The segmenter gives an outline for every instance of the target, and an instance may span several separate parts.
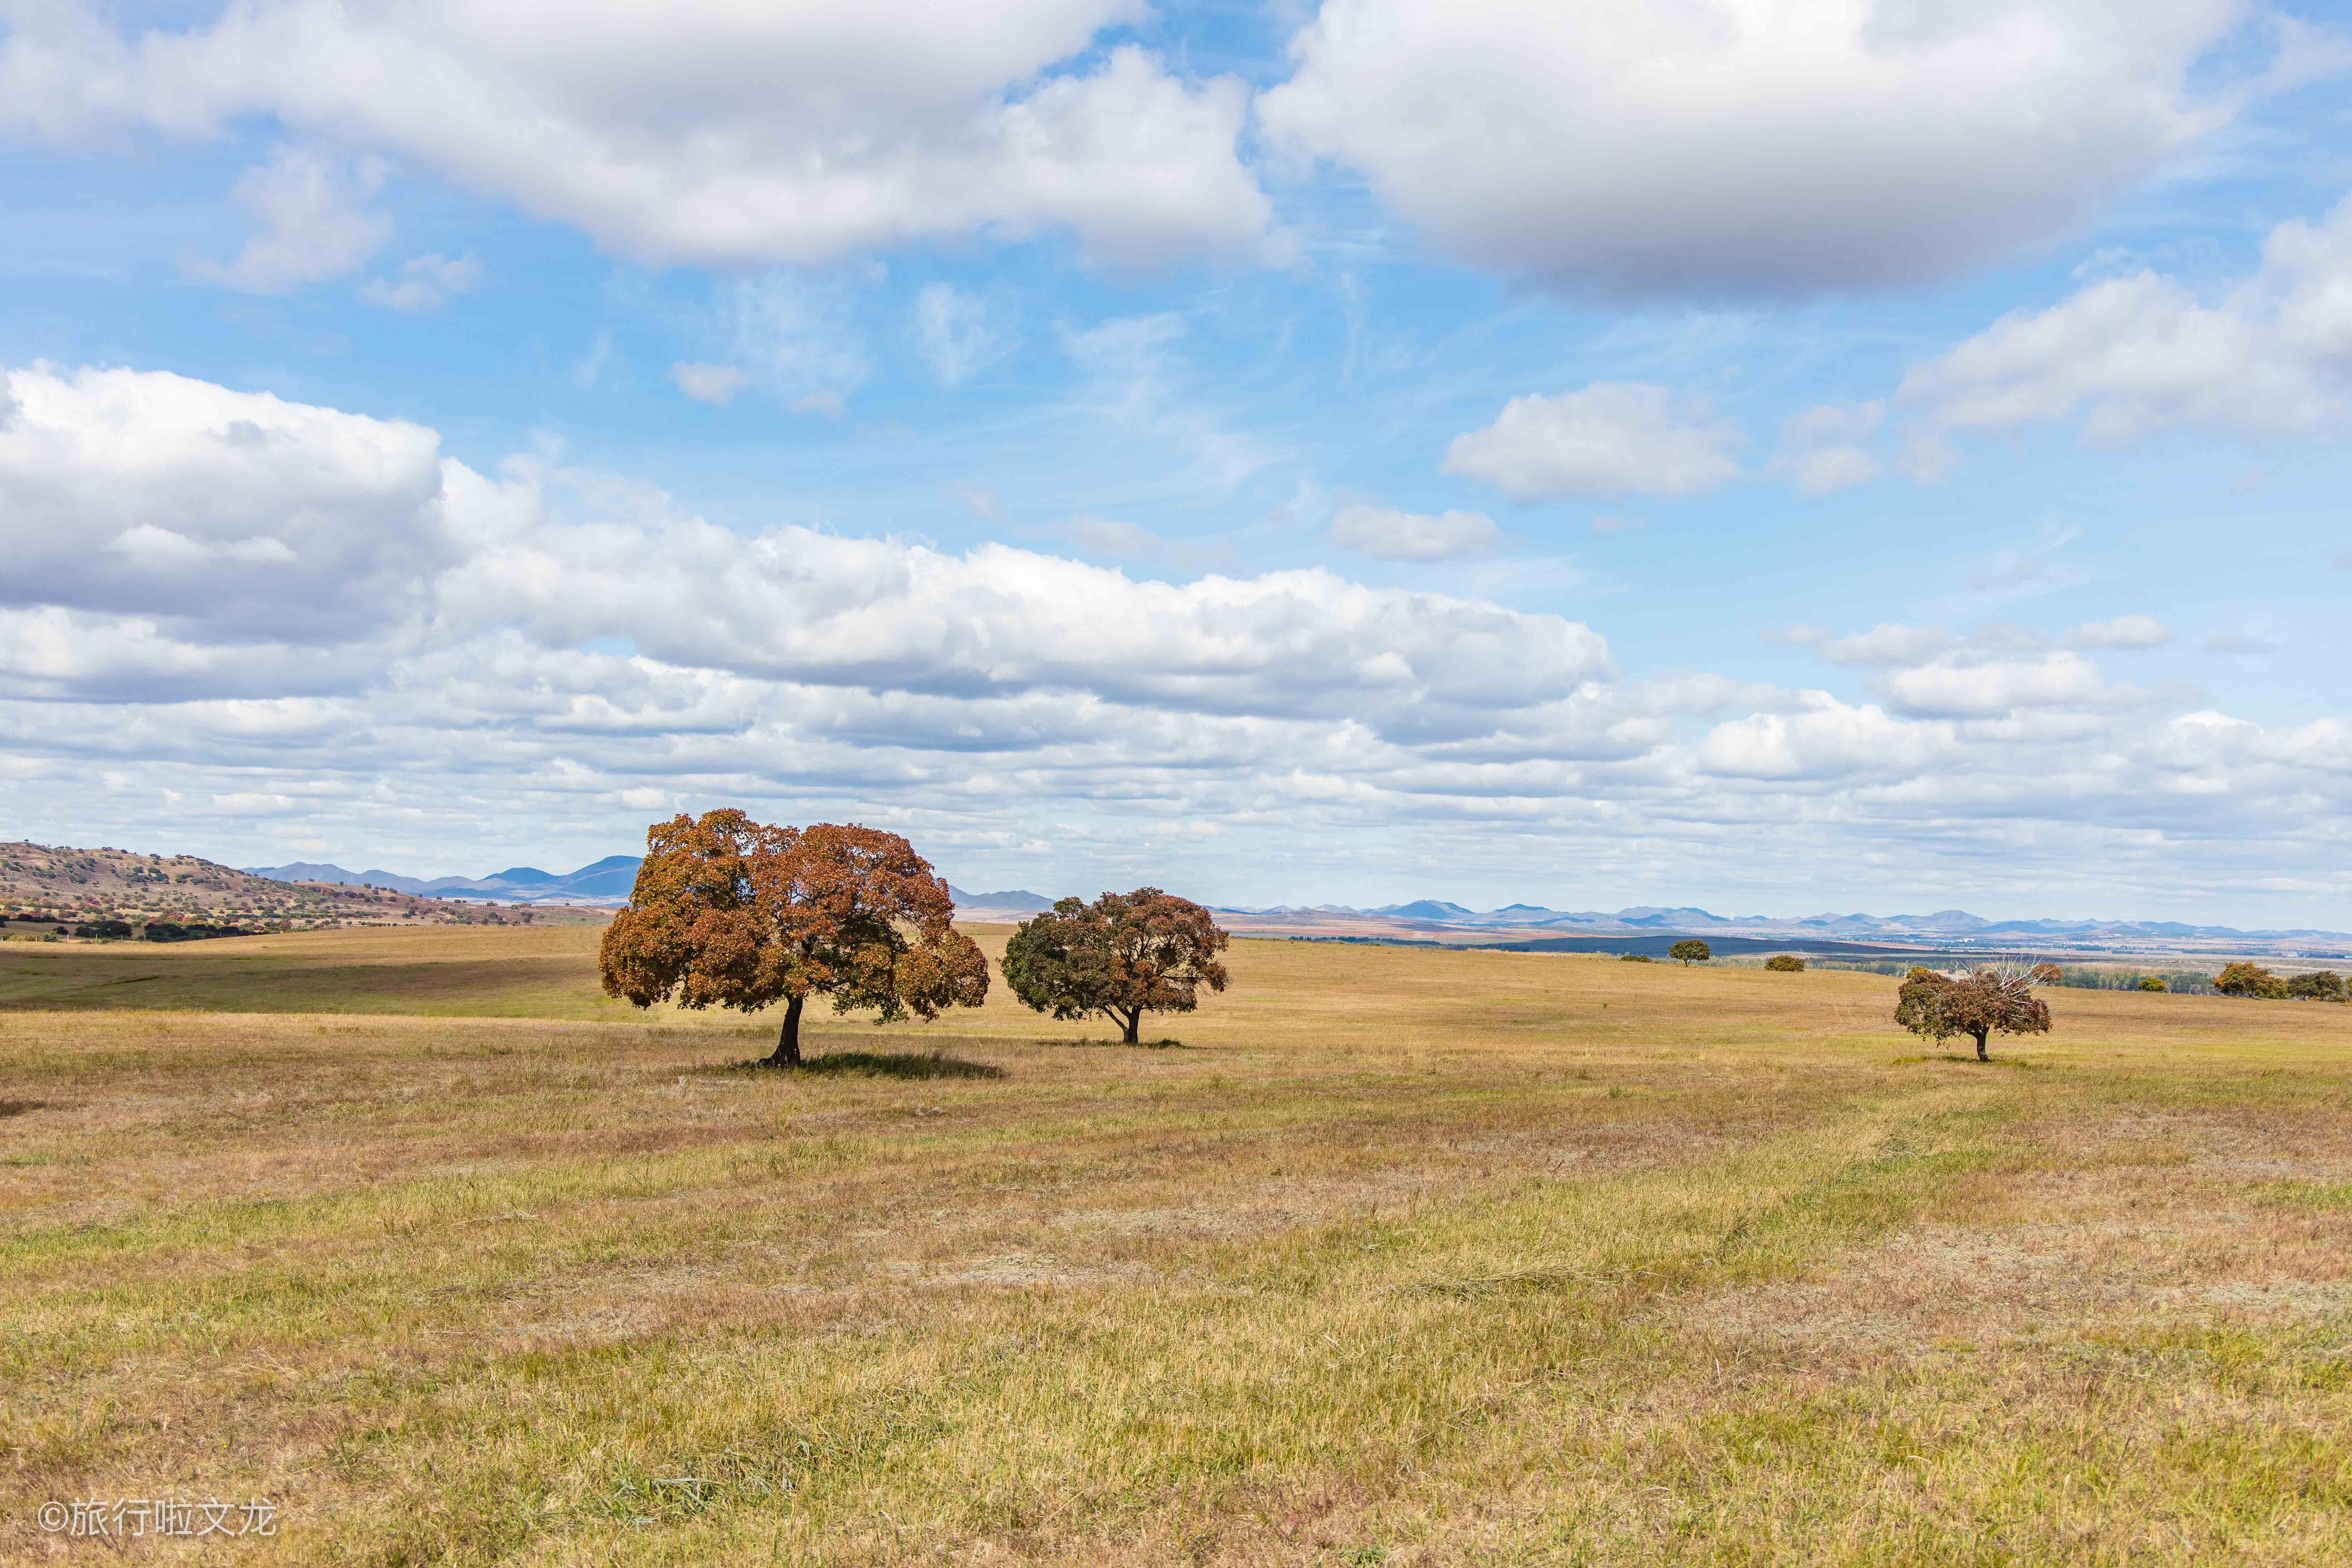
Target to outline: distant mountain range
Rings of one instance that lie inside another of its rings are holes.
[[[1055,900],[1024,889],[1015,889],[984,893],[972,893],[956,888],[950,883],[949,890],[959,910],[985,910],[996,912],[1030,914],[1050,910]]]
[[[1696,907],[1630,906],[1612,912],[1559,910],[1519,902],[1483,913],[1438,899],[1362,909],[1339,905],[1222,910],[1242,917],[1353,917],[1458,930],[1555,931],[1578,934],[1649,934],[1662,931],[1837,938],[1900,942],[1966,940],[1979,942],[2052,937],[2229,940],[2233,939],[2352,941],[2352,934],[2305,928],[2254,931],[2170,921],[2048,919],[1993,921],[1954,908],[1920,915],[1819,914],[1801,917],[1722,916]]]
[[[2352,945],[2352,933],[2307,929],[2252,931],[2173,921],[2050,919],[1993,921],[1954,908],[1926,914],[1884,916],[1829,912],[1801,917],[1721,916],[1697,907],[1630,906],[1612,912],[1563,910],[1518,902],[1482,913],[1444,900],[1426,899],[1372,908],[1335,905],[1217,908],[1231,929],[1271,934],[1502,935],[1528,939],[1650,938],[1669,932],[1786,942],[1988,945],[2050,943],[2090,947],[2112,943],[2311,942]],[[616,905],[627,901],[640,858],[614,855],[562,875],[518,866],[481,878],[418,879],[382,869],[353,872],[333,864],[304,863],[244,869],[277,880],[365,885],[414,894],[521,903],[542,902]],[[1051,908],[1053,900],[1024,889],[975,893],[950,886],[960,912],[1022,917]]]
[[[529,867],[514,867],[480,879],[451,877],[425,879],[379,869],[353,872],[333,864],[295,863],[277,867],[243,868],[250,874],[285,882],[305,881],[383,888],[408,894],[448,898],[476,897],[503,902],[625,903],[641,858],[614,855],[564,875]]]
[[[481,878],[446,877],[425,879],[382,869],[352,871],[334,864],[298,862],[276,867],[242,868],[248,874],[286,882],[311,882],[381,888],[415,895],[526,903],[623,904],[629,899],[641,857],[611,856],[569,873],[558,874],[530,867],[515,867]],[[1026,914],[1051,909],[1053,900],[1022,889],[974,894],[950,886],[950,891],[959,909]]]

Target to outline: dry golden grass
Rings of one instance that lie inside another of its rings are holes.
[[[1181,1048],[1107,1047],[1004,1002],[924,1029],[817,1023],[815,1071],[734,1068],[769,1046],[757,1019],[630,1016],[593,998],[592,931],[330,932],[186,951],[0,954],[1,1556],[38,1562],[105,1552],[37,1530],[38,1503],[70,1496],[271,1496],[287,1510],[279,1537],[208,1548],[317,1563],[2282,1563],[2352,1560],[2352,1008],[2113,993],[2056,993],[2059,1030],[1979,1068],[1893,1032],[1891,980],[1506,954],[1237,942],[1234,993],[1165,1026]],[[122,992],[223,1011],[99,1009]],[[195,1548],[148,1542],[125,1554],[170,1561]]]

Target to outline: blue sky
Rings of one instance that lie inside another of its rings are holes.
[[[652,816],[735,803],[781,821],[850,818],[903,830],[961,885],[1074,891],[1151,880],[1220,901],[1695,902],[1738,912],[1941,908],[2351,926],[2352,738],[2344,687],[2352,402],[2352,38],[2327,5],[1711,0],[1689,6],[1375,0],[1151,9],[1104,0],[988,6],[686,4],[645,15],[561,5],[106,7],[0,0],[0,795],[15,834],[264,861],[322,858],[428,874],[577,863],[636,844]]]

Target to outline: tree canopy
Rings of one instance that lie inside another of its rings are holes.
[[[1021,925],[1010,939],[1001,966],[1016,996],[1034,1008],[1067,1022],[1098,1013],[1120,1026],[1125,1043],[1138,1043],[1140,1019],[1146,1012],[1188,1012],[1196,1008],[1199,986],[1221,993],[1227,987],[1227,971],[1214,955],[1227,948],[1229,939],[1204,907],[1150,887],[1126,893],[1105,893],[1090,905],[1070,897]]]
[[[2282,998],[2287,995],[2285,983],[2273,972],[2250,961],[2228,963],[2214,983],[2214,990],[2222,995],[2271,999]]]
[[[953,901],[945,883],[901,836],[854,825],[767,826],[730,808],[652,826],[629,903],[609,926],[599,953],[604,989],[643,1008],[673,996],[687,1009],[718,1005],[752,1013],[782,1000],[786,1009],[771,1065],[800,1062],[799,1026],[809,996],[829,995],[836,1014],[873,1008],[880,1024],[917,1016],[929,1021],[947,1005],[979,1006],[989,984],[985,960],[971,939],[952,930]]]
[[[2285,993],[2291,998],[2342,1003],[2347,1000],[2347,989],[2343,979],[2333,972],[2322,970],[2294,976],[2285,983]]]
[[[1803,973],[1807,967],[1804,959],[1792,954],[1782,953],[1774,955],[1767,959],[1763,966],[1767,971],[1792,973]]]
[[[1694,962],[1705,962],[1711,959],[1711,946],[1704,941],[1697,939],[1686,939],[1674,943],[1669,950],[1668,956],[1680,962],[1685,966]]]
[[[1916,1035],[1938,1042],[1959,1035],[1973,1038],[1979,1061],[1989,1060],[1988,1039],[1991,1034],[2020,1035],[2049,1032],[2052,1019],[2046,1004],[2032,994],[2037,976],[2034,972],[2004,973],[2002,968],[1989,966],[1954,976],[1916,967],[1899,991],[1895,1021]]]

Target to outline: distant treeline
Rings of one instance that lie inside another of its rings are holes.
[[[2214,975],[2204,972],[2176,969],[2140,969],[2080,965],[2059,965],[2060,978],[2055,984],[2066,987],[2098,990],[2132,991],[2146,989],[2141,981],[2153,977],[2172,993],[2214,994]],[[1916,963],[1951,963],[1951,959],[1937,956],[1904,961],[1869,963],[1840,960],[1815,960],[1814,967],[1851,970],[1901,977]]]
[[[68,934],[85,939],[110,940],[142,939],[151,942],[164,942],[263,934],[259,928],[226,923],[149,921],[138,925],[118,919],[84,920],[68,924],[64,921],[20,914],[12,918],[20,925],[51,926],[53,934]],[[0,915],[0,925],[5,925],[11,917]]]

